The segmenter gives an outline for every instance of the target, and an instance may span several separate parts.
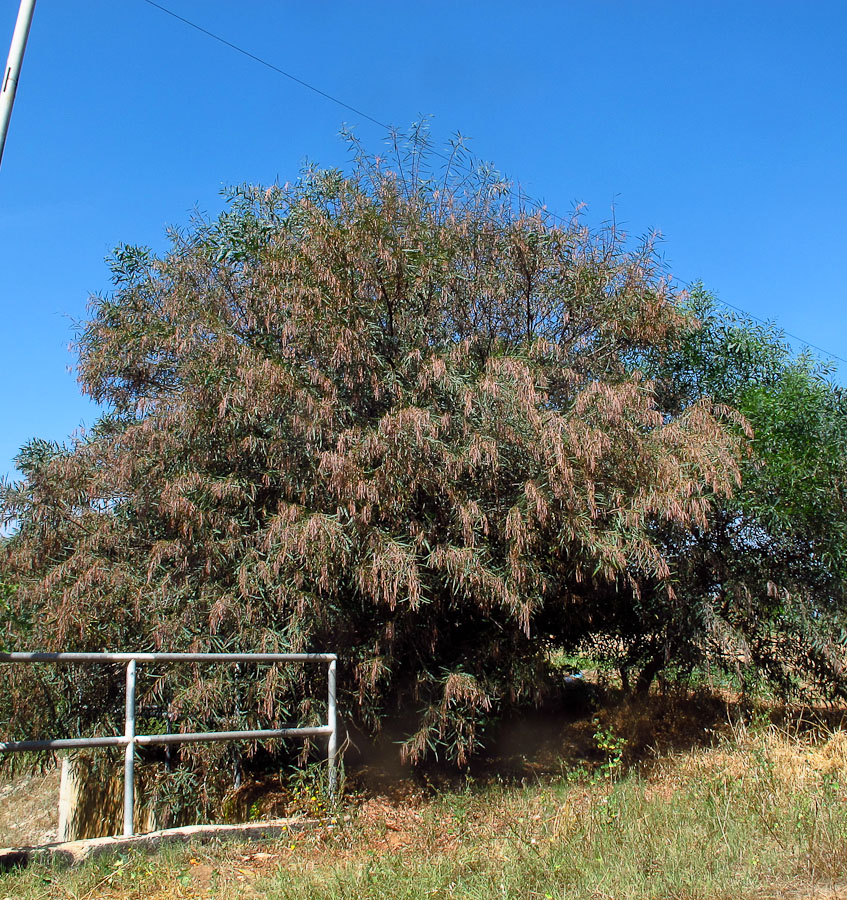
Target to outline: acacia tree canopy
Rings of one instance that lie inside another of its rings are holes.
[[[281,651],[334,650],[340,654],[344,712],[372,731],[397,708],[411,717],[403,752],[413,762],[434,751],[464,763],[478,742],[480,726],[504,707],[540,695],[550,646],[574,646],[648,594],[677,602],[665,529],[707,529],[711,506],[737,485],[745,436],[740,418],[702,393],[678,405],[647,376],[648,362],[666,357],[696,326],[667,282],[650,242],[632,248],[613,227],[591,232],[578,218],[564,225],[541,210],[520,205],[490,171],[429,173],[419,152],[389,166],[360,154],[351,172],[308,170],[294,185],[236,189],[219,219],[192,221],[162,257],[129,245],[114,252],[112,293],[94,298],[78,341],[81,386],[110,410],[87,434],[62,447],[33,441],[19,455],[22,480],[5,488],[2,514],[17,527],[5,546],[4,577],[18,586],[12,601],[31,624],[8,638],[40,648]],[[255,677],[173,671],[155,682],[184,729],[207,713],[234,727],[258,714],[271,726],[311,712],[300,696],[300,675],[270,670]],[[37,712],[18,700],[12,720],[37,726]]]

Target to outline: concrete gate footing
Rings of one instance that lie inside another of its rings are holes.
[[[24,867],[32,861],[55,861],[73,865],[96,856],[129,850],[154,851],[165,844],[235,840],[259,841],[276,839],[289,833],[328,824],[325,820],[298,818],[239,824],[199,825],[168,829],[126,837],[104,837],[17,848],[0,848],[0,871],[7,871],[16,867]]]

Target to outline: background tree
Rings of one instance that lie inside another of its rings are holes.
[[[693,329],[649,242],[633,247],[612,227],[593,232],[576,219],[563,225],[540,209],[521,206],[492,170],[455,164],[438,173],[429,170],[420,136],[388,166],[359,152],[351,173],[310,169],[294,185],[236,189],[218,220],[194,220],[161,258],[143,248],[120,246],[112,259],[114,291],[92,300],[90,319],[79,332],[80,380],[84,390],[109,410],[89,433],[62,447],[34,441],[18,457],[23,480],[5,487],[3,515],[18,528],[5,547],[4,570],[20,586],[13,602],[36,623],[28,644],[40,648],[294,651],[325,648],[340,652],[343,712],[371,732],[399,709],[409,714],[403,754],[413,761],[440,752],[463,764],[477,745],[481,727],[506,706],[538,698],[545,688],[549,647],[574,645],[632,612],[646,594],[683,604],[674,582],[665,529],[706,530],[712,504],[738,483],[742,438],[739,418],[703,394],[671,407],[642,369],[647,361],[664,359]],[[271,668],[258,673],[169,670],[146,685],[143,702],[165,704],[179,727],[195,731],[212,715],[220,727],[241,728],[259,718],[270,726],[316,713],[302,698],[301,675]],[[10,692],[19,699],[11,728],[29,730],[37,714],[12,682]],[[226,750],[183,747],[184,758],[200,772]],[[105,725],[98,704],[91,702],[78,728]]]
[[[639,601],[613,613],[606,629],[598,628],[592,639],[625,670],[636,665],[642,674],[636,686],[644,690],[657,672],[667,667],[684,671],[711,668],[740,675],[743,684],[765,678],[785,695],[844,696],[845,686],[845,587],[847,575],[847,405],[842,388],[828,380],[826,368],[807,355],[794,356],[778,329],[720,309],[713,296],[696,284],[685,303],[700,324],[662,357],[645,361],[644,369],[654,376],[664,407],[676,414],[704,395],[741,411],[752,435],[741,467],[742,489],[714,501],[707,527],[680,528],[676,523],[662,523],[657,534],[674,573],[675,597],[661,590],[644,592]]]

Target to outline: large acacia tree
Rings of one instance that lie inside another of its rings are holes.
[[[591,231],[578,218],[566,223],[518,201],[491,171],[456,166],[433,174],[415,149],[389,166],[360,154],[350,172],[309,170],[293,185],[235,189],[222,216],[174,233],[166,255],[124,245],[112,257],[113,290],[94,299],[78,341],[81,388],[109,410],[87,434],[61,447],[34,440],[18,457],[23,480],[6,487],[2,512],[17,529],[5,545],[4,578],[17,586],[6,643],[22,648],[339,651],[344,712],[370,730],[399,709],[409,716],[403,753],[413,761],[440,750],[462,764],[475,748],[481,725],[505,706],[540,697],[550,646],[572,646],[638,604],[644,591],[676,599],[662,527],[707,529],[711,504],[737,483],[744,423],[703,395],[677,408],[665,402],[643,370],[645,361],[664,358],[695,326],[670,288],[650,242],[632,246],[612,227]],[[270,725],[304,713],[298,676],[271,669],[258,674],[171,671],[149,689],[184,729],[206,714],[234,726],[259,716]],[[9,693],[13,722],[37,726],[38,711],[17,682]],[[97,721],[96,703],[89,704],[84,728]]]

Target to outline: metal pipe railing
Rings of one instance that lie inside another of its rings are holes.
[[[0,654],[0,663],[126,663],[125,734],[117,736],[0,742],[0,752],[12,752],[125,746],[123,836],[132,836],[134,811],[134,767],[136,746],[141,745],[272,739],[294,737],[327,736],[327,781],[329,796],[334,798],[337,787],[337,720],[336,677],[337,655],[330,653],[82,653],[13,652]],[[142,662],[254,663],[303,662],[324,662],[328,664],[327,681],[328,701],[326,726],[293,727],[222,732],[206,732],[142,735],[136,733],[136,693],[137,665]]]

